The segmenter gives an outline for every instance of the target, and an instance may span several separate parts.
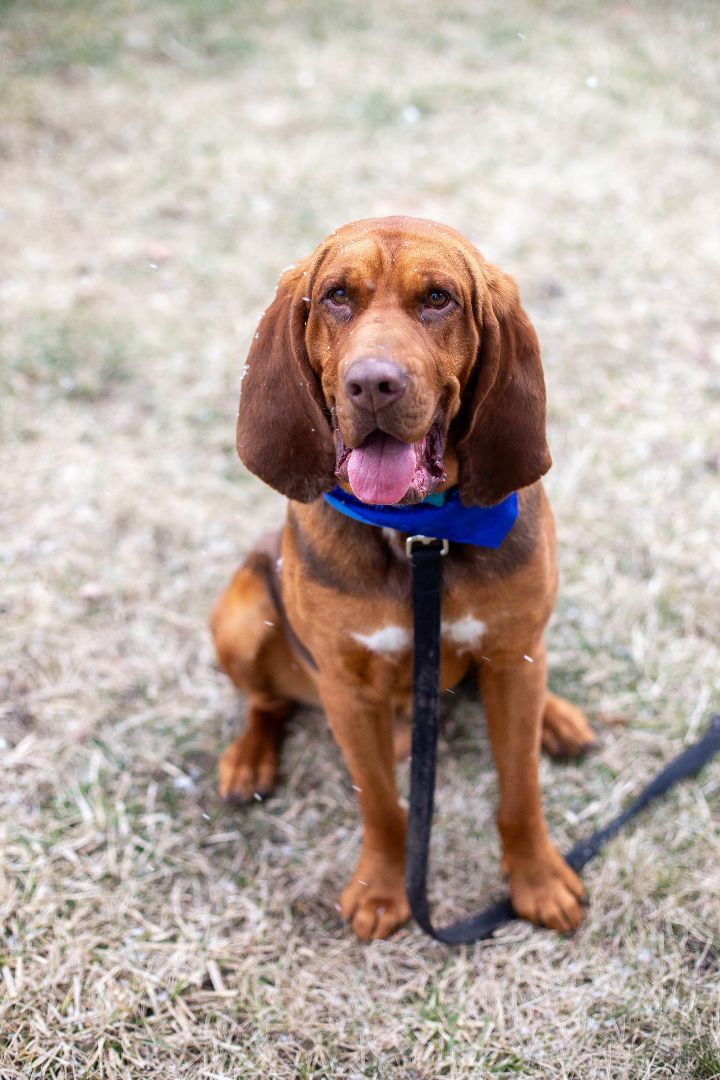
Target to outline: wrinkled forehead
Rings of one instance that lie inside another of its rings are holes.
[[[377,288],[386,283],[412,288],[415,284],[440,283],[449,279],[461,286],[469,287],[472,273],[468,255],[459,236],[439,229],[385,228],[360,223],[334,233],[321,247],[317,279],[320,287],[338,282]]]

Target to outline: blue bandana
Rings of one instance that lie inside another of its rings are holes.
[[[417,505],[404,507],[392,505],[372,505],[362,502],[337,486],[323,497],[332,507],[344,515],[367,524],[394,529],[412,535],[416,534],[489,548],[499,548],[516,521],[518,510],[517,494],[513,493],[500,503],[491,507],[465,507],[460,500],[458,488],[454,487],[438,495],[431,495]]]

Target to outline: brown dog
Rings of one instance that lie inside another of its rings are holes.
[[[583,887],[550,841],[541,805],[538,771],[540,745],[555,755],[577,755],[594,741],[583,714],[547,690],[544,631],[555,602],[557,579],[552,515],[539,479],[551,464],[545,436],[545,388],[536,333],[520,304],[515,281],[489,264],[461,234],[433,222],[398,217],[357,222],[335,232],[309,257],[284,273],[251,347],[242,385],[237,442],[239,456],[251,471],[291,500],[281,538],[273,538],[252,552],[214,608],[211,624],[221,665],[249,700],[246,729],[219,760],[220,794],[243,802],[273,790],[282,728],[293,702],[321,704],[348,766],[360,806],[365,831],[357,869],[341,896],[341,911],[361,939],[386,937],[409,917],[404,881],[405,816],[395,787],[394,760],[410,705],[411,648],[410,573],[401,534],[343,517],[320,496],[338,484],[366,503],[410,504],[457,484],[463,504],[490,506],[519,490],[519,517],[499,550],[452,543],[443,566],[441,688],[453,687],[471,666],[477,671],[500,785],[498,824],[514,908],[531,921],[567,932],[580,922]]]

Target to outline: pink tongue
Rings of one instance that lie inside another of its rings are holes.
[[[411,485],[416,469],[416,453],[413,445],[403,443],[387,434],[376,432],[366,440],[363,446],[352,451],[348,460],[348,478],[355,496],[364,502],[376,504],[393,504],[401,500]]]

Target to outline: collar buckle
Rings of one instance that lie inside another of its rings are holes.
[[[415,534],[406,538],[405,546],[407,558],[411,559],[415,546],[430,547],[439,547],[439,553],[442,557],[447,554],[449,550],[449,541],[445,539],[430,537],[420,534]]]

